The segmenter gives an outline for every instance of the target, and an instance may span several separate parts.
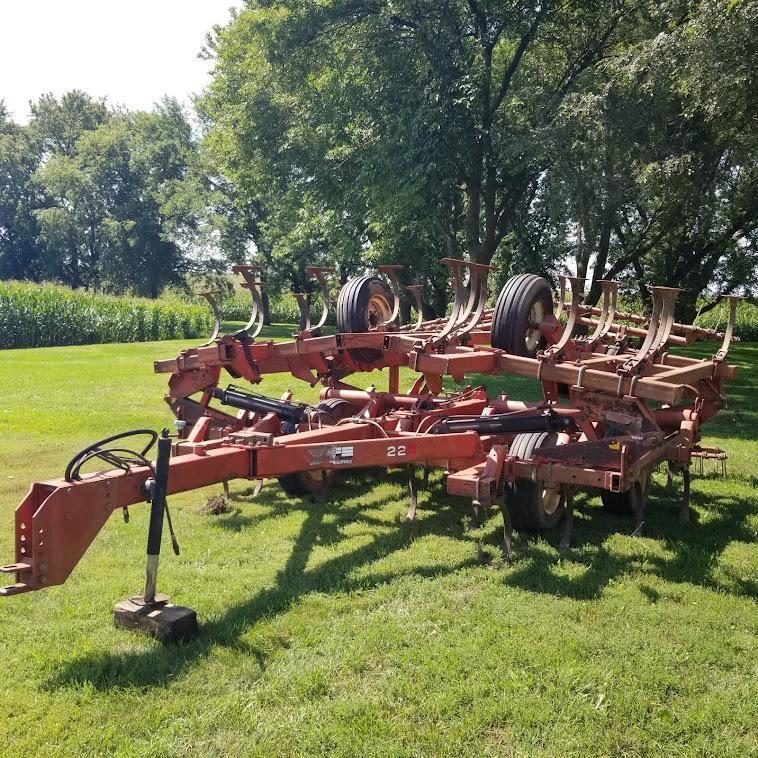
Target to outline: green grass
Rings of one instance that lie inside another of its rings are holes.
[[[338,487],[327,505],[287,499],[273,482],[253,502],[243,481],[235,486],[234,512],[212,518],[197,511],[220,486],[171,498],[182,555],[164,554],[158,588],[197,610],[202,632],[190,645],[170,647],[112,628],[111,606],[142,587],[147,508],[134,506],[130,525],[114,515],[65,586],[0,601],[3,673],[0,683],[0,743],[3,756],[103,754],[164,756],[191,755],[745,755],[758,751],[756,655],[758,559],[755,482],[758,475],[758,345],[742,344],[732,353],[742,372],[729,388],[730,407],[712,422],[706,440],[730,451],[729,478],[701,477],[693,481],[694,521],[680,528],[676,500],[657,476],[651,496],[648,537],[630,538],[631,521],[605,515],[596,498],[581,497],[573,548],[565,560],[557,558],[558,532],[536,541],[517,535],[511,567],[480,559],[495,552],[502,522],[495,512],[478,530],[469,528],[466,503],[447,496],[439,473],[421,495],[417,522],[407,524],[403,472],[356,474]],[[12,558],[12,512],[32,480],[60,475],[69,457],[86,443],[116,431],[141,426],[163,427],[171,420],[162,399],[167,376],[152,374],[152,360],[175,355],[185,342],[166,342],[0,352],[0,488],[2,557]],[[293,379],[267,379],[260,390],[276,396],[289,386],[308,399],[317,395]],[[533,384],[507,376],[491,382],[515,397],[536,396]],[[292,327],[278,326],[275,335],[285,337]]]

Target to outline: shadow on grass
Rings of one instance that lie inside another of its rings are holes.
[[[728,363],[737,365],[737,373],[732,379],[724,380],[723,391],[727,401],[726,407],[704,425],[703,432],[705,436],[715,436],[733,440],[744,445],[755,439],[755,428],[758,423],[758,409],[755,403],[755,397],[758,390],[758,345],[751,343],[733,343],[730,349]],[[677,349],[671,352],[702,359],[709,359],[717,349],[713,343],[697,343],[689,347]]]
[[[613,516],[594,506],[587,508],[588,495],[578,494],[573,544],[565,559],[586,566],[586,571],[573,577],[560,570],[554,546],[560,539],[559,530],[548,536],[548,542],[519,539],[516,544],[517,561],[504,578],[505,583],[531,591],[585,600],[598,598],[611,582],[630,572],[649,574],[673,583],[687,583],[717,590],[752,596],[758,595],[756,582],[733,576],[727,585],[714,574],[718,558],[732,541],[754,542],[755,536],[748,523],[749,516],[756,510],[752,499],[729,494],[715,495],[692,490],[691,506],[708,510],[707,524],[697,524],[697,510],[692,510],[692,521],[684,525],[679,520],[679,496],[659,486],[653,486],[647,510],[646,536],[659,542],[657,551],[634,551],[626,555],[608,544],[609,538],[618,533],[630,535],[633,530],[632,518]]]
[[[69,662],[46,681],[45,689],[51,690],[88,683],[98,689],[134,686],[140,687],[159,686],[172,680],[218,645],[243,649],[258,657],[263,668],[266,660],[262,653],[250,650],[241,638],[258,620],[284,612],[300,599],[311,593],[347,592],[382,585],[408,572],[388,572],[372,574],[370,579],[350,579],[349,575],[357,568],[368,565],[408,546],[419,533],[421,524],[401,521],[397,524],[374,518],[363,511],[385,507],[390,500],[362,505],[342,505],[338,502],[322,506],[288,501],[289,508],[284,509],[276,499],[287,500],[277,492],[271,512],[260,517],[232,514],[220,517],[219,527],[235,531],[294,509],[305,510],[306,516],[286,564],[278,574],[274,586],[263,589],[248,600],[231,607],[218,619],[202,623],[199,635],[189,643],[170,647],[158,645],[149,649],[125,653],[105,653],[77,658]],[[313,549],[345,539],[342,529],[358,520],[366,525],[392,529],[388,534],[375,535],[369,543],[330,560],[309,571],[305,570]],[[451,500],[425,515],[422,532],[462,536],[460,505]],[[413,575],[431,577],[454,572],[477,563],[476,557],[450,566],[415,566]]]
[[[250,516],[237,512],[218,518],[218,528],[237,531],[268,519],[283,516],[295,509],[305,511],[306,516],[286,564],[279,573],[273,586],[261,590],[249,599],[229,608],[220,618],[202,624],[198,637],[190,643],[173,647],[157,646],[129,653],[102,653],[73,659],[46,681],[45,688],[51,690],[88,683],[97,689],[160,686],[176,678],[218,645],[239,649],[256,657],[264,669],[266,655],[244,643],[243,635],[261,619],[287,611],[295,602],[311,593],[343,592],[376,587],[408,572],[373,573],[370,578],[350,579],[350,573],[409,546],[418,534],[446,535],[478,544],[484,534],[485,549],[496,548],[500,533],[500,515],[492,514],[499,527],[493,531],[491,519],[478,531],[463,533],[461,501],[437,491],[423,508],[424,520],[410,524],[401,519],[388,533],[374,535],[369,543],[306,571],[313,548],[346,540],[342,529],[358,520],[370,527],[391,528],[391,522],[372,517],[365,511],[379,509],[390,500],[354,505],[340,505],[341,495],[352,497],[373,481],[369,474],[353,478],[349,486],[336,492],[336,503],[322,506],[294,502],[273,491],[267,499],[270,509],[267,514]],[[683,582],[755,596],[756,584],[732,576],[732,588],[719,583],[711,571],[726,546],[733,540],[753,541],[747,520],[755,505],[746,498],[692,493],[692,504],[708,510],[708,524],[679,524],[677,496],[656,486],[651,494],[647,535],[661,543],[666,557],[633,551],[631,555],[621,554],[606,542],[617,532],[632,532],[632,520],[611,516],[589,503],[587,494],[578,494],[574,546],[566,558],[587,568],[580,576],[572,577],[561,571],[555,547],[560,539],[560,529],[548,534],[546,540],[530,540],[518,534],[514,548],[515,563],[503,572],[503,582],[527,590],[583,600],[597,598],[610,583],[630,572],[654,575],[671,582]],[[481,555],[449,566],[415,566],[411,573],[426,577],[446,575],[481,562]],[[657,598],[657,590],[648,587],[642,590],[651,602]],[[389,476],[399,482],[400,471]],[[433,481],[430,487],[439,488],[441,483]]]

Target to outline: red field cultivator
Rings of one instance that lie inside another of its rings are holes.
[[[570,544],[575,490],[596,488],[607,510],[634,516],[636,532],[642,530],[650,473],[663,462],[684,476],[682,519],[687,519],[691,459],[722,454],[698,446],[701,426],[723,406],[722,381],[735,375],[727,360],[737,300],[729,298],[730,319],[724,335],[674,322],[675,289],[654,286],[649,317],[617,311],[618,283],[604,280],[600,308],[581,305],[582,279],[563,277],[556,302],[546,280],[530,273],[510,278],[491,307],[487,307],[489,267],[447,258],[455,298],[449,317],[425,319],[419,286],[408,287],[418,314],[414,324],[400,323],[401,288],[395,266],[382,266],[378,276],[359,276],[343,286],[336,303],[338,334],[322,333],[330,308],[327,269],[309,269],[321,285],[323,305],[320,321],[312,325],[306,295],[297,295],[303,318],[291,341],[259,339],[263,318],[258,267],[236,267],[253,299],[253,313],[245,329],[222,336],[213,293],[206,294],[216,315],[216,328],[209,342],[154,364],[155,371],[169,375],[167,401],[176,419],[177,436],[160,438],[156,465],[146,458],[156,433],[137,430],[96,443],[71,461],[63,479],[34,483],[16,512],[16,562],[1,569],[16,575],[16,582],[0,591],[8,596],[64,582],[112,512],[152,499],[150,556],[157,558],[165,495],[238,479],[277,479],[288,495],[324,495],[341,469],[409,467],[409,519],[414,517],[416,497],[414,466],[444,470],[448,492],[473,502],[474,513],[497,502],[504,516],[503,552],[509,558],[512,528],[535,533],[565,522],[561,546]],[[541,384],[543,400],[531,403],[488,394],[484,386],[445,391],[446,376],[460,384],[471,374],[529,376]],[[291,397],[267,398],[221,380],[256,384],[266,375],[284,372],[322,388],[319,404],[300,404]],[[721,348],[707,361],[668,353],[669,346],[689,344],[699,338],[722,338]],[[348,376],[386,368],[387,391],[347,383]],[[106,462],[111,470],[85,476],[80,469],[93,458]],[[399,385],[400,366],[417,372],[413,386],[403,393]],[[126,438],[141,434],[152,437],[135,452]]]

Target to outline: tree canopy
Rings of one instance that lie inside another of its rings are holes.
[[[47,94],[33,105],[29,126],[21,127],[3,119],[0,134],[0,275],[7,278],[51,279],[71,285],[107,291],[125,291],[156,297],[166,284],[178,282],[189,266],[188,254],[200,214],[201,183],[196,175],[197,147],[187,116],[175,100],[166,99],[148,114],[111,111],[82,92],[73,91],[59,99]]]
[[[337,261],[347,273],[364,267],[367,261],[401,261],[439,290],[444,284],[433,261],[445,253],[498,265],[505,273],[526,268],[550,275],[574,258],[580,274],[627,277],[643,288],[651,282],[690,286],[698,296],[708,285],[730,291],[755,284],[755,148],[756,6],[746,2],[493,2],[486,0],[332,0],[328,2],[253,2],[209,42],[216,63],[214,81],[199,105],[208,125],[207,148],[239,194],[241,208],[253,200],[254,242],[296,281],[306,261]]]
[[[699,295],[720,292],[755,294],[758,283],[758,4],[744,0],[580,0],[573,2],[493,0],[248,0],[243,10],[209,35],[206,53],[214,66],[212,83],[196,103],[197,130],[175,100],[166,99],[147,114],[115,110],[81,92],[39,98],[28,126],[15,125],[0,105],[0,277],[60,280],[76,286],[153,295],[190,272],[216,270],[255,255],[268,267],[268,293],[307,288],[306,265],[334,266],[342,280],[380,262],[404,263],[406,279],[424,283],[429,308],[442,312],[448,295],[445,272],[436,261],[447,255],[496,265],[499,279],[528,270],[548,276],[571,270],[591,278],[590,301],[598,298],[600,278],[620,278],[631,294],[647,299],[650,283],[684,287],[679,316],[692,318]]]

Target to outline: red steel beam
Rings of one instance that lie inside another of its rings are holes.
[[[484,458],[484,452],[479,435],[472,431],[442,435],[428,434],[414,435],[410,434],[375,438],[314,443],[302,443],[300,438],[308,433],[297,435],[297,442],[254,448],[254,477],[269,478],[291,473],[311,470],[383,467],[431,461],[450,461],[450,468],[461,468]]]
[[[72,571],[114,510],[145,501],[143,485],[153,474],[149,467],[139,467],[126,472],[118,470],[96,474],[74,482],[58,479],[35,483],[15,512],[16,532],[16,560],[15,569],[17,584],[0,589],[0,594],[13,594],[63,583]],[[169,472],[168,493],[173,494],[236,478],[248,478],[250,473],[250,447],[227,446],[205,451],[202,455],[191,454],[172,457]]]

